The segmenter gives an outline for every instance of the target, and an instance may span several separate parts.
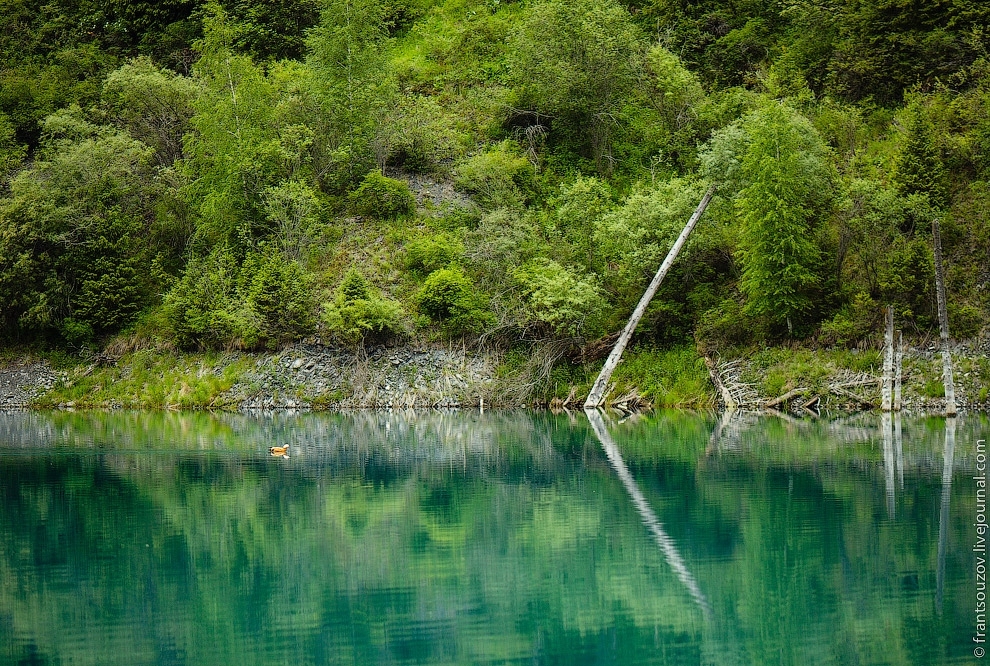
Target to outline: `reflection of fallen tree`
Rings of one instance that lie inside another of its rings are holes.
[[[653,535],[665,559],[705,614],[706,618],[710,618],[712,612],[707,600],[694,577],[687,568],[673,541],[665,531],[662,524],[650,507],[625,464],[618,448],[609,434],[599,411],[588,409],[586,414],[606,454],[646,525]]]

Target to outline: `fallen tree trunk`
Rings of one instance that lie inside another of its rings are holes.
[[[789,391],[776,398],[765,403],[764,408],[769,409],[786,402],[796,397],[806,394],[810,389],[801,387],[803,388],[796,388]]]
[[[716,189],[714,185],[708,190],[675,242],[631,316],[596,380],[584,405],[585,408],[596,408],[602,404],[605,391],[611,376],[628,342],[645,311],[678,254],[712,198]]]
[[[707,355],[703,357],[713,383],[720,394],[725,405],[726,409],[734,409],[738,406],[735,399],[729,390],[722,381],[716,363]]]

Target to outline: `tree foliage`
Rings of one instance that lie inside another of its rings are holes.
[[[160,2],[0,0],[0,333],[7,339],[40,339],[77,348],[99,344],[131,326],[161,328],[153,338],[189,348],[258,348],[283,344],[314,332],[349,343],[406,334],[415,324],[424,335],[463,336],[503,342],[555,338],[584,342],[619,328],[711,182],[719,192],[655,298],[638,331],[640,341],[657,344],[747,344],[786,334],[848,345],[870,336],[877,308],[892,303],[908,329],[921,334],[933,326],[929,226],[934,215],[942,220],[952,320],[972,334],[990,321],[987,270],[990,79],[984,27],[990,10],[972,0],[921,6],[865,1],[760,3],[717,0],[546,0],[518,2],[171,0]]]
[[[749,311],[777,322],[786,322],[789,333],[798,317],[809,314],[822,287],[822,252],[820,230],[833,195],[834,175],[830,168],[828,151],[809,122],[783,105],[771,104],[744,117],[740,122],[716,136],[706,157],[709,173],[715,174],[721,169],[726,175],[727,187],[739,187],[734,202],[740,218],[740,232],[738,254],[742,269],[740,289],[746,296]]]

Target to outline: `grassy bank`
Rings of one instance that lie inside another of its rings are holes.
[[[301,407],[320,410],[347,407],[396,405],[403,381],[425,398],[417,407],[435,406],[436,395],[448,396],[442,406],[469,406],[481,395],[491,407],[512,407],[520,405],[580,407],[600,369],[601,361],[578,364],[558,362],[547,372],[541,371],[533,356],[516,353],[486,355],[446,351],[445,362],[426,361],[423,350],[400,348],[378,349],[378,365],[340,350],[320,352],[319,358],[299,346],[268,354],[175,353],[149,350],[126,353],[114,362],[101,365],[63,355],[46,358],[58,377],[51,389],[39,393],[31,405],[39,409],[60,407],[162,410],[235,410],[260,397],[274,396],[272,408]],[[829,389],[851,377],[880,377],[883,359],[877,350],[827,350],[792,347],[767,347],[724,351],[720,360],[737,359],[737,378],[750,389],[757,405],[800,388],[802,403],[820,395],[822,408],[839,410],[865,408],[879,403],[879,382],[855,388],[863,399],[858,405]],[[719,400],[703,359],[692,346],[665,349],[642,347],[629,349],[613,375],[609,400],[633,407],[715,408]],[[940,355],[929,349],[911,349],[904,358],[903,385],[905,407],[938,410],[943,396]],[[957,402],[970,408],[987,409],[990,396],[990,358],[984,350],[961,347],[954,355]],[[338,381],[322,383],[305,373],[315,365],[325,370],[331,356]]]
[[[34,407],[49,408],[68,405],[78,408],[110,408],[164,410],[188,410],[221,409],[237,406],[226,404],[221,398],[255,362],[250,356],[211,353],[178,355],[145,350],[125,355],[115,364],[104,366],[80,363],[71,359],[61,359],[62,380],[35,400]]]

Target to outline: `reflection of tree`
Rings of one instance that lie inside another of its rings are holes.
[[[643,532],[643,519],[601,447],[589,440],[589,422],[536,414],[368,414],[250,417],[236,415],[36,414],[0,415],[0,663],[18,663],[32,643],[39,659],[67,663],[318,663],[569,661],[651,662],[760,663],[767,654],[781,663],[940,663],[955,626],[966,627],[967,610],[952,592],[965,556],[944,551],[945,618],[938,620],[934,602],[936,573],[934,460],[942,443],[931,421],[910,418],[905,425],[905,490],[897,495],[897,520],[887,520],[876,472],[882,451],[875,443],[836,443],[826,428],[764,419],[741,434],[738,448],[705,455],[714,421],[677,411],[614,425],[611,433],[623,465],[704,589],[713,620],[702,622],[676,574]],[[957,497],[939,528],[947,544],[963,538],[968,497]],[[269,459],[266,448],[275,441],[293,444],[291,460]],[[986,422],[958,419],[962,434]],[[876,419],[847,422],[876,432]],[[715,645],[734,651],[709,659]],[[31,449],[35,436],[49,445]]]
[[[945,582],[945,567],[950,500],[956,429],[956,417],[947,417],[945,424],[945,440],[943,456],[943,465],[941,503],[939,526],[937,565],[937,581],[936,606],[940,615],[942,614]]]
[[[674,542],[665,531],[662,524],[649,505],[626,466],[619,450],[609,433],[598,410],[588,409],[586,414],[609,460],[630,496],[644,523],[653,535],[667,562],[687,589],[695,601],[701,608],[707,617],[711,617],[711,608],[696,580],[687,567]]]
[[[896,467],[893,436],[892,417],[891,412],[883,412],[881,418],[883,457],[883,470],[884,468],[888,519],[893,520],[895,516],[895,477]]]

